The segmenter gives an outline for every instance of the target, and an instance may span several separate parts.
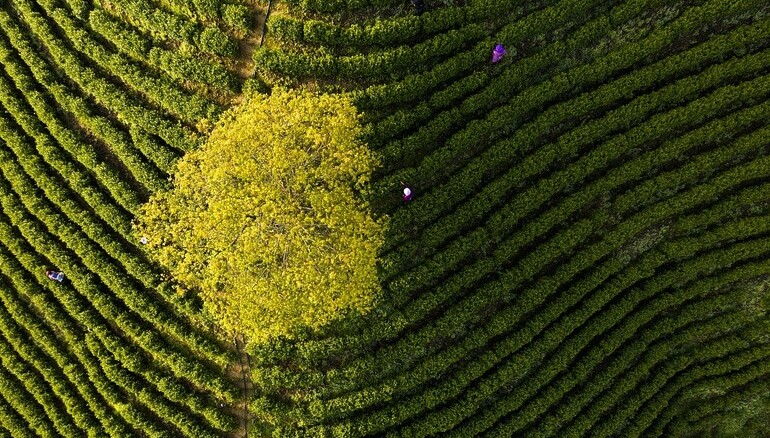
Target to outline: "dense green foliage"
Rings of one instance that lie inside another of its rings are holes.
[[[769,208],[770,21],[764,1],[701,1],[673,3],[651,0],[612,2],[577,0],[531,2],[478,0],[432,10],[418,16],[390,1],[287,1],[270,16],[268,45],[254,54],[258,74],[269,83],[312,83],[349,93],[370,122],[366,140],[384,159],[374,183],[373,204],[392,217],[382,257],[382,282],[388,302],[367,318],[346,320],[300,342],[274,342],[255,351],[253,379],[261,395],[251,404],[255,414],[275,436],[431,436],[444,433],[450,436],[696,435],[731,430],[741,436],[764,436],[765,399],[754,395],[770,388],[767,304]],[[490,63],[491,48],[499,41],[510,53],[498,66]],[[415,187],[416,199],[406,205],[398,201],[400,183]],[[719,403],[729,394],[752,408],[734,409]],[[376,21],[354,18],[373,10],[378,10]],[[719,408],[725,420],[706,418]]]
[[[97,2],[21,0],[0,4],[0,234],[0,356],[0,432],[14,436],[219,436],[239,426],[233,408],[243,396],[225,372],[237,355],[206,329],[195,301],[178,299],[170,288],[161,285],[161,270],[145,256],[132,233],[131,222],[150,193],[168,188],[168,172],[177,158],[200,143],[207,123],[201,120],[217,118],[223,105],[238,89],[230,60],[201,54],[195,49],[196,35],[215,21],[198,22],[151,7],[153,17],[146,16],[148,2],[110,2],[110,9],[103,9]],[[192,30],[189,41],[169,39],[170,22]],[[64,270],[67,279],[60,284],[45,278],[46,269]],[[169,50],[171,44],[188,45],[187,50]]]
[[[418,16],[406,0],[273,0],[264,45],[257,47],[267,1],[209,0],[9,0],[0,4],[0,436],[201,436],[242,435],[247,414],[249,436],[608,436],[768,436],[770,371],[770,7],[763,0],[423,0],[429,10]],[[364,115],[362,140],[382,159],[367,200],[377,214],[391,217],[377,271],[384,298],[366,317],[354,315],[294,339],[276,339],[254,347],[249,362],[254,394],[245,394],[237,385],[249,386],[236,352],[217,335],[194,296],[179,297],[132,232],[131,224],[150,195],[171,188],[169,176],[179,157],[202,146],[223,111],[241,100],[241,89],[268,90],[273,84],[344,93]],[[495,43],[504,43],[509,53],[498,65],[489,61]],[[46,279],[46,268],[65,271],[63,284]],[[414,188],[415,198],[406,204],[400,198],[402,183]]]

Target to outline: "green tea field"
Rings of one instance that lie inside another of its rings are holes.
[[[580,437],[770,437],[770,4],[763,0],[5,0],[0,1],[0,437]],[[241,104],[248,93],[266,94],[279,87],[348,96],[362,116],[364,143],[380,160],[366,195],[373,214],[388,221],[376,269],[382,294],[369,314],[348,313],[331,324],[258,343],[220,331],[194,294],[177,294],[166,270],[149,255],[132,226],[149,196],[171,188],[175,162],[203,145],[224,112]],[[505,46],[505,56],[491,62],[496,44]],[[65,272],[62,282],[49,277],[47,271]],[[412,189],[412,199],[402,199],[403,187]]]

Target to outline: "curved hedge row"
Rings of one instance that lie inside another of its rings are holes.
[[[234,406],[242,395],[226,372],[237,353],[199,325],[204,319],[192,301],[182,299],[162,285],[161,271],[142,252],[130,226],[135,211],[151,192],[168,188],[168,172],[181,153],[197,147],[208,127],[205,119],[215,119],[223,107],[209,95],[216,87],[231,95],[238,85],[225,61],[182,55],[164,48],[131,25],[113,18],[90,2],[17,0],[0,5],[0,242],[0,326],[3,361],[0,367],[0,424],[14,436],[220,436],[237,428]],[[64,270],[65,283],[52,282],[44,275],[47,269]],[[205,85],[196,91],[178,81],[183,78]],[[125,51],[137,56],[132,61],[124,56]]]
[[[543,2],[524,10],[511,1],[498,10],[485,0],[373,21],[338,21],[338,11],[358,9],[358,4],[294,2],[269,21],[271,45],[255,54],[264,81],[300,83],[349,91],[369,122],[365,139],[383,158],[370,201],[390,217],[390,232],[381,256],[382,304],[369,316],[348,319],[297,341],[278,340],[253,347],[252,379],[259,391],[251,404],[262,427],[276,436],[528,436],[623,435],[687,429],[677,420],[691,411],[675,399],[702,380],[749,369],[768,355],[765,313],[747,313],[741,305],[747,285],[770,274],[769,172],[770,32],[766,6],[758,1],[730,2],[715,0],[674,5],[648,0],[603,3],[586,0]],[[421,51],[441,36],[474,31],[480,24],[484,30],[471,45],[446,51]],[[379,65],[403,50],[416,65],[389,71]],[[470,14],[436,33],[423,30],[426,22],[455,15]],[[502,42],[510,52],[498,66],[488,65],[493,43]],[[397,195],[402,184],[412,186],[416,198],[405,204]],[[676,416],[663,421],[663,406],[682,406]],[[341,64],[360,58],[362,66],[348,75]],[[483,14],[484,7],[497,11],[497,16]]]
[[[766,412],[770,354],[767,283],[770,278],[770,10],[762,0],[702,0],[672,4],[661,0],[426,1],[429,10],[418,16],[408,3],[388,0],[274,0],[266,39],[248,61],[239,52],[256,42],[252,4],[211,0],[113,0],[11,0],[0,6],[0,432],[4,436],[220,436],[224,434],[290,436],[682,436],[744,424],[745,436],[770,434],[758,412]],[[165,188],[177,157],[199,146],[220,112],[237,99],[243,80],[256,70],[256,81],[266,84],[308,84],[320,90],[349,93],[365,117],[367,142],[382,158],[369,200],[378,213],[390,215],[390,230],[379,261],[384,295],[369,316],[349,316],[312,334],[250,346],[249,366],[255,395],[248,401],[232,379],[236,352],[210,333],[194,299],[177,297],[131,233],[132,216],[151,193]],[[489,58],[496,42],[508,47],[508,56],[493,66]],[[46,269],[64,270],[65,283],[47,280]],[[399,198],[402,184],[413,188],[414,199],[406,203]]]

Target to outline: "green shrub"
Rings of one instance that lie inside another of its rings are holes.
[[[219,29],[215,27],[206,27],[201,33],[199,37],[199,47],[203,50],[210,53],[223,56],[232,57],[237,54],[237,45],[224,33]]]
[[[253,24],[253,14],[251,10],[244,5],[225,3],[221,7],[222,20],[236,32],[240,35],[245,35],[251,32]]]

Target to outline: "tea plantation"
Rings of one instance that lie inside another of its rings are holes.
[[[419,10],[407,0],[4,0],[0,10],[0,437],[184,436],[384,437],[770,436],[770,6],[766,0],[421,0]],[[364,118],[366,144],[381,157],[368,197],[376,215],[390,218],[378,268],[383,292],[378,306],[366,316],[349,316],[318,331],[244,348],[243,338],[223,338],[194,297],[178,295],[132,230],[132,222],[151,193],[168,189],[175,160],[202,145],[220,115],[249,92],[267,92],[278,85],[349,95]],[[496,43],[508,52],[497,64],[490,61]],[[65,272],[63,282],[48,279],[46,270]],[[404,185],[413,189],[410,202],[401,198]]]

